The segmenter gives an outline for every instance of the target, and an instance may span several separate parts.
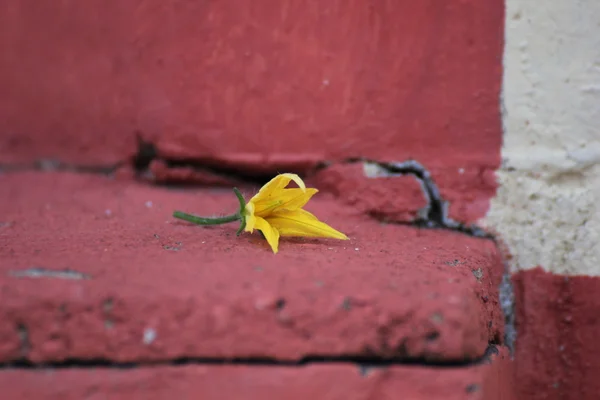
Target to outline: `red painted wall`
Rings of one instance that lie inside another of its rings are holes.
[[[68,163],[104,165],[126,160],[136,151],[136,130],[158,146],[161,156],[230,163],[234,168],[255,169],[259,167],[282,169],[357,156],[386,160],[418,159],[436,173],[444,190],[463,201],[474,202],[460,192],[490,198],[496,186],[490,174],[498,165],[501,137],[499,102],[503,32],[503,2],[411,0],[280,1],[242,2],[235,0],[205,1],[116,0],[62,1],[60,5],[32,0],[8,0],[0,3],[0,48],[0,162],[6,164],[54,157]],[[481,216],[487,207],[475,204],[477,216]]]
[[[410,157],[446,164],[476,163],[494,166],[497,161],[488,158],[500,148],[498,98],[502,36],[502,2],[459,1],[442,3],[435,1],[269,1],[258,4],[233,0],[211,1],[63,1],[60,8],[50,3],[8,0],[2,6],[3,43],[2,80],[4,129],[12,134],[3,134],[3,157],[23,158],[57,156],[79,162],[121,159],[137,128],[148,138],[156,140],[164,152],[176,156],[227,158],[231,153],[276,157],[337,158],[360,155],[379,158],[403,159]],[[36,146],[30,149],[21,134]],[[93,145],[101,145],[104,152],[97,153]]]
[[[514,277],[517,311],[518,335],[517,339],[515,371],[518,390],[523,399],[597,399],[600,395],[600,383],[598,379],[600,368],[600,352],[596,343],[600,327],[600,319],[598,315],[600,308],[600,278],[587,276],[568,276],[552,274],[538,268],[520,272]]]

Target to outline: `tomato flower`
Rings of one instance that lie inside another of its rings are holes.
[[[274,253],[278,253],[279,241],[280,237],[312,237],[331,238],[347,240],[347,236],[322,222],[315,216],[302,208],[319,190],[312,188],[307,188],[301,178],[295,174],[286,173],[278,175],[262,187],[259,192],[246,203],[240,192],[234,187],[234,191],[240,203],[240,208],[237,213],[223,217],[213,218],[206,218],[175,211],[173,216],[190,222],[202,225],[212,225],[238,221],[242,221],[237,235],[244,231],[251,233],[256,229],[262,233]],[[286,188],[292,180],[299,188]]]

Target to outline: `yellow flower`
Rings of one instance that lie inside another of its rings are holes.
[[[302,208],[318,190],[313,188],[307,188],[301,178],[295,174],[285,173],[277,176],[263,186],[260,190],[245,206],[242,216],[245,220],[245,231],[252,233],[254,229],[260,229],[274,253],[278,252],[279,237],[321,237],[348,240],[347,236],[320,221],[312,214]],[[294,181],[300,188],[286,188],[290,181]]]

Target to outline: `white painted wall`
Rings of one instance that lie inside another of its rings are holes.
[[[499,232],[514,256],[513,269],[528,269],[539,265],[550,271],[558,273],[600,275],[600,160],[600,0],[507,0],[503,95],[504,101],[503,120],[505,128],[503,155],[503,166],[498,173],[500,188],[484,224]]]

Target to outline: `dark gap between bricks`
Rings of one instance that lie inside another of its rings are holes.
[[[212,365],[218,366],[229,365],[288,367],[301,367],[325,364],[348,364],[355,365],[363,375],[370,369],[398,366],[419,366],[438,369],[465,368],[492,363],[493,356],[500,354],[496,344],[490,344],[482,357],[470,360],[452,361],[428,360],[423,358],[395,359],[386,359],[374,357],[358,356],[342,356],[336,357],[308,356],[298,361],[289,361],[270,358],[233,358],[229,359],[215,358],[181,358],[170,360],[166,360],[131,362],[116,362],[106,359],[69,359],[62,361],[37,364],[25,359],[8,363],[0,363],[0,371],[19,369],[28,370],[51,369],[94,369],[98,368],[113,369],[133,369],[143,367],[169,366]]]

